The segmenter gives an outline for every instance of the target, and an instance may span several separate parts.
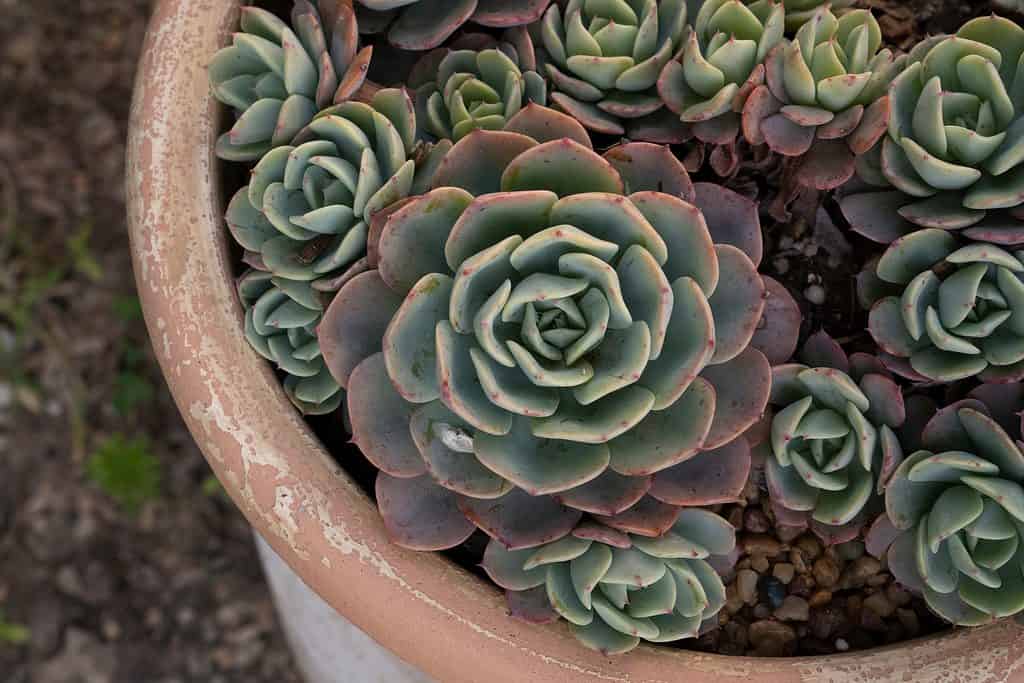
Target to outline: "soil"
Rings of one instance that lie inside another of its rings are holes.
[[[132,81],[151,3],[147,0],[0,0],[0,205],[0,495],[0,679],[7,683],[68,683],[299,682],[299,677],[278,627],[247,523],[221,492],[180,419],[153,358],[134,292],[125,223],[123,156]],[[90,455],[110,438],[144,438],[160,472],[160,489],[133,514],[114,501],[86,476]]]

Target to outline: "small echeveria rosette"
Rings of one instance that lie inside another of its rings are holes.
[[[371,104],[346,102],[324,111],[296,138],[296,144],[277,147],[262,157],[253,169],[249,184],[238,191],[229,204],[225,217],[235,240],[253,256],[249,260],[276,277],[311,283],[314,289],[330,292],[337,287],[336,279],[365,255],[371,215],[406,197],[414,184],[415,162],[407,158],[412,148],[415,122],[412,102],[404,90],[384,89],[375,94]]]
[[[468,21],[481,26],[504,28],[528,25],[540,19],[552,0],[357,0],[356,11],[361,32],[374,34],[386,32],[389,44],[404,50],[429,50],[439,46]]]
[[[232,45],[219,51],[210,63],[209,74],[214,96],[235,111],[237,119],[232,128],[218,139],[215,151],[220,158],[231,161],[255,161],[275,147],[288,144],[325,107],[351,98],[363,84],[372,52],[370,46],[358,51],[358,32],[351,4],[342,0],[295,0],[290,25],[263,9],[246,5],[241,8],[241,31],[234,34]]]
[[[823,7],[827,7],[837,15],[841,15],[854,5],[856,0],[780,0],[785,9],[786,15],[785,26],[787,34],[793,35],[806,23],[814,18],[816,11]],[[750,7],[756,11],[763,11],[763,7],[772,5],[779,0],[756,0],[748,3]]]
[[[950,382],[975,377],[985,382],[1018,382],[1024,375],[1024,251],[1012,252],[994,244],[962,241],[953,233],[937,229],[923,229],[896,240],[869,271],[861,274],[859,286],[866,304],[873,302],[869,318],[869,332],[887,357],[887,364],[893,371],[917,382]]]
[[[888,550],[888,565],[897,581],[922,595],[933,611],[951,623],[970,627],[1024,612],[1024,480],[1024,454],[1019,440],[1015,442],[1008,429],[1019,439],[1020,418],[1003,421],[984,404],[983,399],[1012,400],[1021,408],[1019,387],[993,387],[937,412],[923,430],[923,449],[912,454],[898,467],[886,490],[887,518],[898,534]]]
[[[450,49],[440,48],[425,55],[413,69],[409,85],[416,93],[417,118],[423,132],[439,139],[447,139],[456,142],[472,131],[477,129],[500,130],[528,103],[545,105],[547,100],[547,84],[536,71],[535,51],[529,33],[524,29],[513,29],[505,33],[505,40],[495,44],[483,37],[478,41],[489,44],[479,49],[454,47]]]
[[[355,441],[378,470],[377,500],[394,542],[417,549],[438,549],[460,544],[477,526],[513,550],[563,538],[587,512],[619,531],[655,537],[673,525],[681,507],[736,500],[750,471],[750,448],[740,436],[764,413],[771,371],[763,354],[749,345],[764,310],[765,286],[755,268],[761,257],[761,237],[755,204],[718,186],[694,185],[668,148],[633,142],[597,156],[580,124],[561,113],[531,104],[510,121],[506,131],[473,131],[451,149],[434,176],[434,189],[396,209],[370,238],[371,261],[377,269],[357,276],[343,286],[326,313],[319,333],[328,367],[346,390]]]
[[[675,56],[684,32],[687,11],[686,0],[610,0],[603,2],[588,0],[568,0],[564,7],[554,3],[548,10],[539,29],[543,48],[537,55],[550,81],[552,105],[571,115],[593,132],[619,136],[628,133],[630,139],[660,141],[662,136],[672,136],[671,131],[660,132],[653,138],[641,134],[642,128],[652,125],[656,130],[661,123],[652,119],[664,106],[655,86],[663,66]]]
[[[855,538],[872,512],[877,513],[878,495],[903,456],[897,432],[907,418],[901,392],[888,370],[875,358],[861,353],[849,358],[838,344],[822,331],[807,340],[801,358],[811,365],[792,363],[774,367],[770,403],[774,409],[770,432],[771,457],[766,458],[766,479],[778,519],[787,526],[809,526],[828,542],[844,542]]]
[[[891,110],[887,135],[857,169],[862,181],[889,189],[856,193],[842,200],[842,210],[856,231],[885,244],[920,227],[963,231],[968,238],[1010,245],[1024,242],[1023,202],[1024,192],[1024,143],[1020,93],[1024,85],[1024,72],[1018,68],[1024,49],[1024,30],[1013,21],[992,15],[969,21],[953,36],[925,40],[912,51],[907,65],[890,87]]]
[[[316,333],[324,308],[323,295],[312,288],[309,283],[274,277],[271,273],[251,269],[240,277],[237,287],[245,312],[245,336],[250,345],[262,356],[275,364],[284,375],[284,389],[293,404],[305,415],[319,415],[331,413],[340,408],[345,394],[325,365]]]
[[[735,547],[735,528],[713,512],[699,509],[683,509],[669,531],[655,538],[627,534],[595,523],[584,523],[563,539],[533,548],[511,551],[492,539],[484,554],[482,566],[495,583],[506,589],[511,614],[534,623],[545,623],[561,618],[567,620],[577,638],[586,646],[607,655],[626,653],[642,641],[662,643],[697,637],[703,624],[715,619],[726,601],[724,583],[707,558],[727,556]]]
[[[767,83],[756,88],[746,101],[743,111],[743,135],[752,145],[767,144],[775,153],[801,161],[795,177],[800,185],[820,190],[831,190],[847,182],[855,173],[855,158],[873,148],[886,131],[890,107],[886,89],[907,58],[895,58],[890,49],[881,49],[882,35],[879,25],[869,10],[852,10],[838,19],[826,4],[815,11],[812,17],[803,24],[792,41],[787,41],[772,50],[765,63]]]
[[[700,8],[691,26],[685,28],[680,55],[665,64],[659,76],[657,89],[668,109],[676,115],[692,136],[705,143],[716,145],[734,145],[741,130],[741,113],[749,96],[765,79],[764,59],[784,37],[784,8],[778,3],[749,7],[739,0],[707,0]]]

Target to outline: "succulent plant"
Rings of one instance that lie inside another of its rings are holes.
[[[492,539],[484,554],[483,567],[496,584],[506,589],[511,613],[537,623],[564,617],[582,644],[606,654],[625,653],[644,641],[660,643],[696,637],[703,623],[714,618],[726,602],[723,581],[705,558],[728,555],[735,546],[735,529],[718,515],[702,509],[685,509],[668,532],[656,538],[631,535],[592,523],[584,524],[560,540],[533,548],[509,550]]]
[[[767,400],[770,371],[765,356],[748,345],[764,308],[764,285],[754,266],[760,260],[761,239],[755,204],[717,186],[694,186],[667,147],[631,142],[598,157],[578,123],[552,110],[532,104],[513,117],[505,131],[474,131],[454,145],[436,172],[432,190],[395,210],[369,240],[374,270],[356,277],[343,286],[327,312],[319,335],[328,366],[348,393],[355,442],[378,468],[378,503],[397,543],[434,549],[463,541],[475,524],[510,547],[527,547],[565,536],[585,511],[601,515],[602,523],[633,533],[657,535],[671,526],[680,505],[699,499],[730,500],[738,494],[749,466],[749,449],[738,436],[761,416]],[[706,216],[683,196],[708,207]]]
[[[358,34],[352,5],[344,0],[295,0],[289,25],[266,10],[250,6],[241,7],[241,31],[234,34],[232,45],[219,51],[210,62],[209,75],[215,97],[235,110],[237,119],[232,128],[218,139],[215,151],[220,158],[232,161],[255,161],[275,147],[288,144],[324,108],[351,98],[363,84],[373,48],[358,49]]]
[[[854,5],[856,0],[780,0],[786,12],[786,20],[785,25],[787,33],[796,33],[804,24],[812,19],[819,8],[827,7],[837,15],[843,14],[846,10]],[[764,11],[763,7],[771,5],[779,0],[756,0],[748,4],[752,9],[759,12]]]
[[[522,30],[515,32],[520,41],[518,47],[509,42],[479,50],[469,49],[439,49],[425,55],[415,68],[410,87],[415,88],[418,117],[422,126],[433,136],[457,141],[475,129],[501,130],[526,103],[547,104],[546,82],[536,71],[533,45],[528,33]]]
[[[293,403],[305,415],[317,415],[331,413],[340,408],[345,394],[325,365],[316,335],[316,328],[323,314],[324,304],[321,293],[314,290],[308,282],[284,279],[259,270],[250,270],[238,279],[237,289],[245,311],[245,336],[250,345],[261,355],[275,364],[285,375],[284,390]]]
[[[1024,251],[1012,253],[994,244],[962,241],[950,232],[929,227],[900,238],[889,247],[875,266],[873,284],[863,286],[880,294],[893,293],[874,302],[869,319],[869,331],[881,349],[894,357],[909,359],[909,367],[901,374],[920,381],[950,382],[976,376],[986,382],[1012,382],[1024,377]]]
[[[910,455],[895,472],[886,490],[887,516],[899,533],[888,551],[888,565],[898,581],[913,590],[920,591],[931,608],[943,618],[955,624],[971,626],[986,623],[996,618],[1018,614],[1024,610],[1024,458],[1021,441],[1015,441],[983,402],[972,396],[938,411],[923,429],[923,449]],[[1005,389],[977,396],[1005,399],[1014,395],[1020,408],[1019,386],[1014,393]],[[1010,426],[1019,440],[1019,415]]]
[[[365,33],[378,33],[386,30],[389,42],[396,47],[407,50],[428,50],[439,46],[467,21],[483,26],[501,28],[529,25],[539,19],[552,0],[357,0],[358,4],[356,10],[361,31]]]
[[[808,340],[802,355],[815,367],[799,363],[784,364],[774,367],[770,403],[776,408],[771,424],[770,443],[773,456],[766,461],[766,476],[773,503],[800,517],[809,515],[816,524],[830,527],[847,527],[855,535],[863,523],[868,505],[882,489],[885,481],[902,459],[902,450],[895,431],[905,420],[905,409],[900,389],[879,361],[861,353],[850,359],[826,333],[818,333]],[[786,514],[786,523],[796,526],[793,514]]]
[[[330,282],[364,254],[371,216],[409,194],[415,176],[415,162],[406,158],[411,149],[415,120],[411,100],[403,90],[379,90],[370,104],[349,101],[323,111],[298,137],[295,145],[276,146],[256,163],[248,185],[239,190],[230,203],[225,217],[236,241],[246,250],[259,255],[261,267],[277,277],[313,283],[315,289],[330,289]]]
[[[879,25],[869,10],[851,10],[838,19],[827,5],[822,5],[799,29],[794,40],[785,42],[772,50],[765,63],[767,84],[758,86],[749,96],[743,110],[743,133],[750,144],[767,144],[775,153],[803,159],[798,175],[800,184],[822,190],[834,189],[854,176],[856,156],[869,152],[885,133],[889,116],[889,100],[886,89],[905,61],[905,57],[896,59],[890,49],[881,49],[882,35]]]
[[[1018,75],[1018,65],[1024,49],[1024,30],[1012,21],[994,15],[970,20],[953,36],[925,42],[911,53],[910,63],[892,83],[888,132],[868,163],[859,167],[861,178],[875,185],[891,185],[891,191],[855,194],[843,200],[843,210],[856,229],[877,240],[887,242],[917,226],[946,229],[964,229],[968,238],[1010,244],[1024,243],[1023,223],[1024,172],[1021,137],[1024,124],[1019,105],[1024,75]],[[893,220],[894,211],[906,220]]]
[[[693,135],[703,142],[726,146],[735,141],[740,131],[740,114],[750,94],[764,82],[765,72],[763,61],[772,49],[783,39],[785,14],[781,4],[762,4],[749,8],[739,0],[709,0],[702,4],[691,26],[687,26],[683,36],[681,54],[664,65],[657,82],[657,89],[666,106],[688,127]]]
[[[675,55],[683,35],[687,9],[685,0],[568,0],[564,7],[554,3],[546,12],[540,30],[544,50],[540,55],[550,81],[552,104],[574,117],[590,130],[611,135],[623,135],[626,131],[625,125],[655,113],[663,107],[655,87],[661,69]]]

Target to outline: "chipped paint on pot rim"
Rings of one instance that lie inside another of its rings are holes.
[[[231,259],[222,218],[219,166],[213,152],[221,109],[209,95],[205,67],[217,48],[227,43],[237,19],[238,0],[160,0],[155,7],[137,79],[132,110],[127,179],[131,244],[139,292],[156,353],[177,404],[194,437],[229,494],[249,520],[304,581],[347,618],[406,661],[446,683],[539,681],[661,683],[729,682],[752,678],[766,682],[946,681],[950,683],[1024,681],[1024,630],[1010,622],[973,630],[963,630],[866,652],[815,658],[763,659],[709,655],[666,647],[643,646],[625,656],[608,658],[581,647],[565,625],[534,626],[511,619],[499,590],[438,555],[409,552],[389,543],[373,503],[332,459],[284,395],[269,365],[249,348],[243,337],[242,311],[233,288]]]

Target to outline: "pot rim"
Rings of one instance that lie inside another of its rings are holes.
[[[209,93],[205,67],[215,50],[228,42],[238,16],[239,0],[158,0],[148,30],[133,97],[127,163],[127,186],[130,238],[137,285],[154,348],[174,399],[194,438],[229,495],[251,523],[300,577],[335,609],[395,654],[441,681],[511,683],[525,680],[592,681],[737,681],[754,676],[765,682],[834,680],[911,681],[1024,681],[1024,631],[1009,620],[979,629],[963,629],[873,650],[829,656],[767,659],[713,655],[647,644],[626,655],[610,658],[582,647],[564,624],[537,627],[510,618],[499,589],[435,553],[409,552],[390,543],[372,501],[330,456],[284,394],[269,364],[250,349],[243,336],[242,311],[234,290],[231,258],[222,216],[221,167],[213,152],[222,110]]]

